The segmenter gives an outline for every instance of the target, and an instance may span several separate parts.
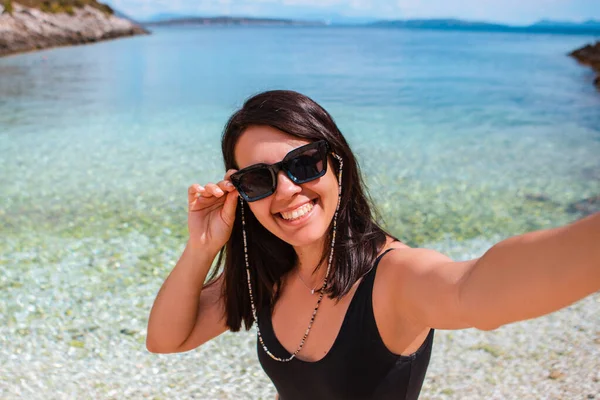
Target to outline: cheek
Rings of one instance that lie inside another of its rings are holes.
[[[250,208],[250,209],[256,218],[264,227],[268,227],[272,222],[272,215],[269,210],[270,210],[270,206],[268,198],[251,203],[246,203]]]
[[[318,191],[321,196],[326,198],[326,202],[329,204],[334,203],[332,204],[337,204],[338,194],[339,189],[337,179],[333,172],[328,171],[326,177],[327,179],[319,183]]]

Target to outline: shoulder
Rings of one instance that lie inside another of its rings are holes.
[[[454,262],[451,258],[433,249],[421,248],[413,248],[401,242],[388,238],[381,252],[382,256],[379,262],[377,275],[384,277],[383,280],[392,284],[397,288],[398,284],[403,285],[414,283],[415,279],[422,281],[428,279],[428,276],[438,274],[449,268]]]
[[[390,273],[393,274],[418,273],[440,263],[453,262],[449,257],[435,250],[423,248],[412,248],[401,242],[396,241],[386,243],[383,252],[388,252],[381,258],[379,266],[386,274]]]
[[[460,287],[461,283],[469,273],[475,260],[456,262],[447,256],[435,250],[421,248],[399,247],[387,253],[381,260],[377,275],[380,290],[379,294],[392,309],[396,316],[431,328],[450,329],[461,329],[469,326],[463,320],[460,310]]]
[[[422,248],[412,248],[401,243],[398,244],[394,243],[386,248],[391,249],[380,260],[377,273],[380,288],[386,292],[389,299],[397,303],[403,304],[412,303],[407,297],[407,295],[415,295],[422,296],[425,294],[420,290],[415,290],[419,287],[422,289],[427,287],[433,273],[444,265],[452,263],[451,259],[445,255],[434,250]]]

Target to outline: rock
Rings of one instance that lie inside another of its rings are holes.
[[[587,45],[568,54],[573,57],[583,64],[591,67],[595,70],[598,75],[594,80],[594,84],[600,89],[600,41],[592,45]]]
[[[536,193],[534,194],[526,194],[525,197],[527,200],[541,202],[550,202],[551,200],[551,198],[544,194]]]
[[[584,215],[590,215],[596,212],[600,212],[600,195],[590,197],[570,204],[567,208],[567,212],[574,213],[580,213]]]
[[[565,375],[566,374],[561,371],[556,369],[552,369],[554,370],[551,370],[548,376],[549,379],[555,380],[559,379],[565,376]]]
[[[62,13],[48,13],[13,2],[13,13],[0,13],[0,56],[58,46],[72,45],[90,43],[120,37],[147,34],[146,30],[129,20],[112,15],[87,5],[81,8],[74,8],[72,14]]]
[[[123,334],[130,336],[132,336],[138,333],[138,331],[126,328],[120,330],[120,333]]]
[[[600,41],[592,45],[587,45],[570,53],[571,56],[575,58],[580,62],[584,64],[596,67],[600,67]]]

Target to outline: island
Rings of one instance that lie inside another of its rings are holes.
[[[441,30],[477,31],[490,32],[521,33],[556,34],[565,34],[594,35],[600,34],[600,21],[594,20],[589,20],[581,22],[568,22],[560,21],[542,20],[530,25],[523,26],[456,19],[409,19],[407,20],[380,20],[367,24],[367,26],[378,28]]]
[[[53,47],[91,43],[98,41],[150,33],[135,22],[122,16],[117,16],[115,12],[111,7],[93,0],[61,0],[57,1],[27,0],[0,0],[0,56],[8,55]]]
[[[250,25],[255,26],[324,26],[326,22],[318,21],[308,21],[284,19],[266,18],[242,17],[233,17],[229,16],[213,17],[185,16],[174,17],[152,21],[144,22],[143,25],[148,27],[169,26],[202,25],[235,26],[246,26]]]
[[[594,44],[587,45],[574,51],[569,54],[581,63],[581,64],[589,66],[594,69],[597,75],[594,81],[594,83],[600,91],[600,40]]]

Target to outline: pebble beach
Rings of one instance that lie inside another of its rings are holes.
[[[86,239],[74,240],[46,238],[44,246],[29,252],[18,251],[18,242],[11,242],[10,265],[29,265],[25,273],[14,267],[6,268],[0,281],[4,298],[1,304],[0,357],[3,361],[0,383],[0,399],[273,399],[275,395],[273,388],[257,361],[255,331],[224,334],[198,349],[184,354],[158,355],[148,353],[144,346],[147,316],[162,274],[139,274],[139,266],[153,243],[141,233],[132,232],[118,240]],[[470,329],[458,331],[436,331],[432,358],[421,397],[427,399],[600,399],[600,324],[598,316],[600,295],[596,294],[559,312],[534,320],[517,323],[487,332]],[[173,265],[181,246],[175,246],[157,256],[167,265]],[[475,253],[485,247],[485,243],[468,243],[463,248]],[[9,265],[4,251],[1,266]]]
[[[497,241],[524,232],[566,224],[600,209],[600,95],[590,83],[594,76],[565,55],[588,39],[569,36],[303,28],[162,29],[148,36],[0,58],[0,399],[274,399],[276,392],[256,360],[256,331],[224,334],[188,354],[152,355],[145,348],[147,318],[156,293],[181,254],[187,239],[187,185],[221,179],[223,171],[219,145],[220,133],[230,113],[250,94],[269,88],[289,88],[311,95],[332,114],[358,157],[368,187],[384,226],[409,245],[436,249],[459,261],[480,256]],[[475,330],[436,331],[431,361],[420,399],[460,400],[467,399],[600,399],[600,292],[557,312],[487,332]]]

